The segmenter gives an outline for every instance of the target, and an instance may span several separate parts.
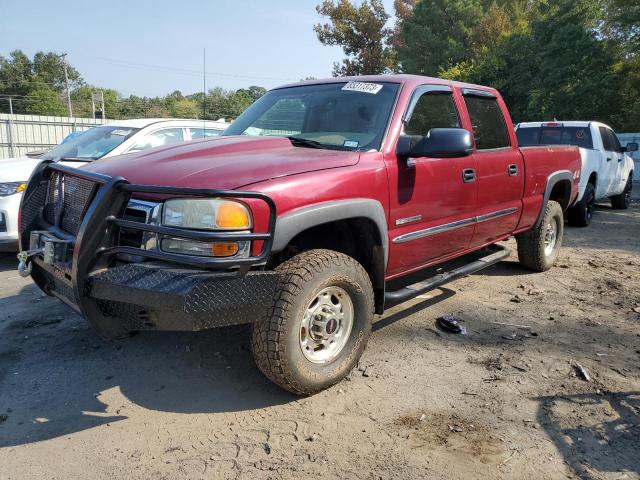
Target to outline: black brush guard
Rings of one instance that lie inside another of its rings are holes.
[[[50,162],[43,162],[34,171],[23,196],[20,212],[20,245],[32,267],[32,277],[38,286],[48,294],[56,296],[90,321],[103,338],[112,338],[124,335],[130,331],[143,329],[192,330],[259,321],[270,304],[277,281],[276,273],[252,268],[264,266],[269,256],[273,242],[277,209],[271,198],[258,192],[179,188],[131,184],[122,178],[103,175]],[[159,196],[163,198],[217,198],[256,199],[268,205],[269,219],[266,233],[215,232],[177,228],[125,220],[123,216],[132,194]],[[120,228],[180,239],[208,242],[263,242],[259,252],[246,258],[220,257],[196,257],[118,244]],[[52,260],[33,244],[31,232],[43,232],[44,237],[66,242],[70,258]],[[69,190],[78,190],[77,182],[82,181],[91,188],[84,206],[73,197],[78,191],[64,192],[66,182],[58,180],[56,184],[57,193],[50,188],[54,176],[73,177]],[[140,263],[124,263],[116,261],[123,254],[148,260]],[[68,214],[58,207],[67,201]]]

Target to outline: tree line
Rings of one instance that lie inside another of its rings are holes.
[[[380,0],[323,0],[315,9],[325,20],[313,27],[321,44],[341,46],[346,57],[332,68],[334,76],[388,73],[413,73],[493,86],[502,93],[515,121],[566,119],[591,119],[603,121],[620,131],[640,131],[640,2],[636,0],[394,0],[394,19]],[[232,120],[267,90],[258,86],[235,90],[216,88],[186,96],[177,90],[163,97],[123,96],[115,90],[88,85],[73,66],[67,65],[74,115],[92,116],[91,92],[103,90],[107,118],[164,117],[216,119],[222,117]],[[0,112],[9,112],[8,96],[12,97],[14,113],[67,115],[63,60],[54,52],[38,52],[31,59],[18,49],[5,58],[0,55]]]
[[[97,87],[86,83],[79,72],[72,65],[67,65],[67,70],[73,114],[79,117],[91,117],[93,113],[91,97],[93,92],[102,91],[104,96],[106,118],[139,118],[162,117],[181,118],[232,119],[236,117],[258,98],[266,92],[265,88],[257,86],[235,90],[227,90],[219,87],[207,90],[206,96],[201,92],[185,96],[178,90],[161,97],[142,97],[134,95],[124,97],[114,89]],[[68,116],[63,60],[55,52],[38,52],[30,59],[22,50],[14,50],[7,58],[0,56],[0,112],[9,113],[8,97],[11,97],[13,112],[17,113],[62,116]]]
[[[426,75],[493,86],[501,92],[516,122],[559,119],[590,119],[604,121],[620,131],[640,131],[640,3],[636,0],[394,0],[395,21],[390,23],[390,16],[380,0],[367,0],[357,3],[346,0],[326,0],[317,5],[317,12],[327,20],[315,26],[315,31],[322,44],[341,46],[345,54],[344,60],[334,65],[333,75],[377,74],[393,72]]]

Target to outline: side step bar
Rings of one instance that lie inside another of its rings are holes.
[[[496,246],[498,250],[472,262],[450,271],[435,275],[426,280],[410,285],[397,291],[385,292],[385,308],[390,308],[414,297],[434,289],[449,282],[474,273],[495,264],[508,257],[511,253],[505,247]]]

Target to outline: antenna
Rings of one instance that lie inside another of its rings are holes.
[[[203,139],[205,135],[206,117],[206,48],[203,48]]]

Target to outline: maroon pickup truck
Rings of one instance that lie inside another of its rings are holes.
[[[221,137],[100,160],[79,169],[54,163],[41,163],[29,181],[21,206],[19,271],[30,276],[43,291],[58,298],[85,317],[106,340],[142,330],[197,330],[244,323],[252,324],[251,344],[257,365],[268,378],[294,394],[311,394],[338,382],[356,365],[368,340],[374,314],[382,314],[385,308],[500,261],[509,254],[495,243],[515,235],[521,265],[540,272],[550,268],[558,255],[563,233],[563,213],[576,199],[580,165],[579,151],[571,146],[519,148],[510,117],[500,94],[492,88],[418,76],[392,75],[311,81],[272,89],[242,114]],[[408,273],[441,267],[418,283],[399,285]]]

